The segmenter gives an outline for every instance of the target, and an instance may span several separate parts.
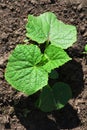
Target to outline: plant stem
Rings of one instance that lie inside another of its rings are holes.
[[[44,48],[47,48],[49,44],[49,40],[47,40],[46,43],[46,47]]]

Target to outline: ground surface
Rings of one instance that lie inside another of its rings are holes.
[[[65,0],[50,0],[37,0],[1,0],[0,3],[0,130],[87,130],[87,56],[82,54],[84,47],[87,43],[87,1],[85,0],[81,0],[75,1],[69,0],[63,1]],[[35,108],[33,103],[35,99],[35,96],[28,97],[23,95],[10,87],[10,85],[5,81],[4,76],[5,69],[7,61],[9,54],[18,43],[23,43],[23,41],[25,37],[25,25],[27,21],[27,15],[30,14],[39,15],[40,13],[47,12],[45,11],[50,11],[55,13],[59,19],[65,22],[65,23],[72,24],[76,26],[78,31],[78,41],[74,44],[72,48],[67,49],[69,55],[73,58],[73,60],[62,67],[58,70],[60,75],[59,78],[60,81],[63,81],[71,85],[72,90],[73,94],[73,97],[69,102],[63,109],[59,111],[55,111],[51,113],[44,113],[36,109]]]

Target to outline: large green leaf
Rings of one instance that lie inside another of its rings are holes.
[[[45,56],[48,60],[48,62],[43,66],[49,73],[52,69],[57,68],[60,66],[61,66],[70,60],[71,60],[71,59],[64,50],[60,48],[53,45],[49,45],[46,49],[44,53],[44,58]]]
[[[51,43],[52,44],[56,46],[60,47],[64,49],[66,49],[71,46],[75,41],[76,43],[77,35],[76,27],[71,25],[65,24],[59,20],[58,21],[56,17],[53,13],[49,12],[48,12],[41,14],[42,15],[36,17],[32,15],[29,15],[28,18],[28,23],[26,25],[26,29],[27,31],[26,36],[31,39],[39,43],[44,43],[46,41],[50,41]]]
[[[46,85],[47,85],[48,79],[48,73],[41,67],[43,66],[38,66],[38,64],[41,60],[42,59],[42,55],[39,48],[35,45],[31,45],[33,44],[29,45],[18,45],[15,49],[11,55],[9,59],[9,61],[7,65],[5,76],[6,80],[15,88],[18,90],[23,92],[29,95],[30,95],[41,89]]]
[[[67,83],[58,82],[60,83],[56,83],[52,88],[48,86],[47,86],[43,88],[38,101],[37,100],[36,106],[41,109],[41,110],[45,112],[49,112],[55,110],[63,108],[67,103],[70,98],[72,97],[72,93],[70,88],[69,85],[65,84]]]

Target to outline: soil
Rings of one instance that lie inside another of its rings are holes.
[[[87,1],[85,0],[74,0],[76,1],[68,0],[15,0],[0,0],[0,130],[55,130],[87,130],[87,55],[82,53],[84,51],[84,47],[87,43]],[[28,14],[38,15],[42,13],[49,11],[50,11],[55,13],[59,19],[66,23],[75,25],[77,27],[78,33],[78,39],[76,43],[70,48],[67,50],[68,54],[74,59],[58,69],[59,73],[59,81],[63,81],[69,84],[71,87],[73,93],[73,97],[66,106],[62,109],[58,111],[54,111],[50,113],[46,113],[42,112],[34,107],[34,102],[36,98],[36,96],[35,95],[28,97],[19,92],[14,89],[6,82],[4,78],[4,74],[9,54],[10,54],[17,44],[22,43],[25,38],[25,25],[27,21],[27,18]]]

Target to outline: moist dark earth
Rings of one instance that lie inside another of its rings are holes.
[[[84,47],[87,43],[87,1],[85,0],[74,0],[76,1],[68,0],[33,0],[0,0],[0,130],[87,130],[87,54],[83,54],[84,48]],[[67,50],[67,52],[72,59],[73,60],[69,62],[63,66],[58,69],[59,75],[59,81],[63,81],[71,86],[73,97],[63,109],[49,113],[46,113],[42,112],[34,107],[34,103],[36,98],[36,95],[29,96],[29,97],[14,89],[7,83],[4,77],[5,70],[9,55],[16,45],[24,43],[25,35],[26,31],[25,29],[25,25],[27,22],[27,18],[28,14],[32,14],[36,16],[42,13],[49,11],[50,11],[56,14],[57,18],[65,23],[71,24],[76,26],[78,31],[77,42],[71,47]]]

